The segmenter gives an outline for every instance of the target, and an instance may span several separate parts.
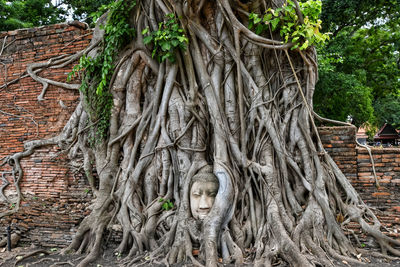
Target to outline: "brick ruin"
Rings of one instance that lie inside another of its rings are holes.
[[[25,76],[27,64],[35,62],[44,62],[55,56],[74,53],[83,49],[88,45],[92,31],[65,24],[59,24],[48,26],[0,33],[0,48],[5,47],[0,55],[0,121],[0,159],[23,150],[23,142],[53,136],[59,133],[77,104],[79,96],[77,91],[67,90],[50,85],[43,101],[37,101],[42,89],[41,84]],[[82,170],[70,168],[66,159],[56,146],[41,149],[28,158],[23,160],[24,177],[20,184],[24,198],[19,213],[0,219],[0,235],[4,236],[6,226],[11,225],[14,231],[22,231],[21,243],[30,243],[50,247],[64,247],[68,244],[81,220],[89,213],[92,196]],[[355,143],[356,128],[352,127],[320,127],[319,130],[325,147],[349,180],[367,203],[375,209],[385,226],[397,228],[400,223],[400,191],[398,187],[400,180],[400,148],[372,149],[376,172],[381,187],[377,188],[372,171],[372,165],[366,148],[357,147]],[[71,65],[61,70],[42,70],[41,76],[64,82],[71,69]],[[13,179],[9,169],[3,166],[0,171],[11,185],[6,188],[5,193],[11,200],[15,195],[15,189],[12,185]],[[13,205],[0,198],[0,212],[11,209]],[[17,79],[15,83],[4,86],[3,85]],[[0,187],[6,182],[2,180]]]
[[[6,156],[23,150],[23,143],[26,141],[55,136],[60,132],[78,103],[79,93],[50,85],[42,102],[37,99],[42,90],[42,85],[29,77],[25,77],[27,65],[34,62],[44,62],[55,56],[66,54],[73,54],[83,49],[90,43],[91,31],[65,24],[58,24],[50,26],[6,32],[0,33],[0,48],[4,47],[0,60],[0,94],[0,160]],[[64,155],[56,155],[60,151],[56,146],[41,149],[28,158],[21,162],[24,171],[24,177],[20,183],[22,192],[24,197],[21,203],[21,209],[16,215],[0,219],[0,234],[4,235],[6,225],[11,225],[12,229],[23,232],[21,242],[31,242],[47,246],[63,246],[71,239],[76,227],[88,211],[87,207],[90,203],[91,196],[88,190],[89,186],[81,172],[70,170]],[[63,69],[53,70],[42,70],[40,76],[64,82],[73,65],[71,65]],[[4,178],[11,184],[5,189],[5,194],[13,200],[15,193],[15,189],[12,185],[14,179],[5,165],[0,170]],[[13,204],[6,202],[0,198],[0,207],[2,212],[13,208]],[[19,78],[15,83],[2,86],[13,81]],[[6,181],[2,180],[2,186]]]
[[[373,173],[371,158],[366,148],[357,146],[355,141],[356,139],[356,127],[319,127],[319,132],[325,148],[335,161],[338,166],[350,181],[363,200],[370,206],[381,221],[383,225],[392,231],[387,233],[391,236],[396,237],[400,237],[400,220],[400,148],[371,148],[371,152],[375,168],[376,178]],[[358,225],[350,225],[351,228],[358,229]]]

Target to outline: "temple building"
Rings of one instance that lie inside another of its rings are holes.
[[[385,123],[374,137],[374,141],[376,144],[389,145],[387,146],[394,145],[398,145],[400,140],[400,136],[399,134],[393,126],[387,123]]]

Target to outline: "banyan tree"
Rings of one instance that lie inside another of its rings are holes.
[[[83,219],[72,242],[64,252],[87,253],[79,266],[84,266],[100,255],[106,232],[115,223],[122,229],[122,240],[116,249],[123,256],[125,265],[171,264],[178,263],[212,266],[223,263],[250,264],[269,267],[281,258],[292,266],[333,266],[332,259],[354,262],[361,248],[344,233],[343,228],[348,222],[356,222],[364,232],[374,238],[384,253],[400,254],[396,247],[400,242],[382,234],[381,225],[322,146],[314,119],[323,119],[313,112],[313,94],[318,75],[315,43],[324,41],[328,36],[319,32],[321,1],[271,0],[119,0],[104,8],[105,13],[99,16],[90,45],[83,52],[67,57],[57,57],[45,63],[36,63],[27,68],[31,77],[45,85],[52,84],[80,90],[80,101],[61,133],[53,138],[25,143],[25,151],[9,156],[16,174],[22,176],[22,170],[19,161],[41,146],[58,145],[67,153],[71,161],[81,162],[95,199],[91,213]],[[37,69],[62,67],[79,59],[79,63],[74,69],[69,82],[55,82],[39,75]]]

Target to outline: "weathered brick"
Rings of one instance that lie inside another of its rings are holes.
[[[66,242],[70,241],[73,233],[69,230],[75,227],[87,212],[86,205],[77,210],[74,204],[62,209],[49,209],[53,203],[68,203],[70,199],[74,199],[76,203],[86,203],[91,198],[83,190],[89,187],[82,175],[69,172],[66,159],[61,156],[54,160],[50,159],[60,150],[56,147],[47,147],[38,150],[31,156],[20,161],[25,173],[20,183],[21,189],[25,199],[21,204],[20,211],[12,216],[0,219],[0,235],[4,234],[4,226],[14,220],[16,228],[28,232],[24,234],[21,241],[49,246],[65,246]],[[77,103],[80,93],[51,86],[50,85],[42,103],[36,100],[42,89],[42,85],[31,78],[27,77],[21,79],[16,84],[8,86],[6,90],[1,91],[0,105],[3,111],[17,116],[10,116],[0,112],[0,158],[23,150],[23,142],[54,136],[60,132]],[[0,84],[19,77],[25,72],[28,64],[46,61],[50,58],[62,54],[72,54],[84,49],[89,44],[91,36],[85,35],[90,32],[63,24],[59,24],[31,29],[16,30],[11,32],[0,32],[0,40],[7,36],[7,43],[11,44],[3,50],[2,59],[7,67],[7,78],[0,74]],[[72,64],[60,70],[45,70],[40,74],[47,78],[65,81],[73,66]],[[15,196],[15,187],[11,185],[4,190],[6,195]],[[59,104],[61,99],[69,110],[63,110]],[[0,202],[0,212],[5,208],[10,208]],[[33,118],[39,125],[37,130],[35,124],[28,118]],[[3,166],[0,171],[10,171],[9,167]],[[46,224],[50,232],[43,231]],[[53,239],[49,233],[54,234]]]
[[[371,196],[376,197],[389,196],[392,194],[388,192],[375,192],[371,194],[373,195]]]
[[[356,147],[354,142],[355,130],[350,131],[346,131],[347,127],[323,127],[319,129],[324,146],[349,180],[358,192],[363,200],[370,206],[381,210],[385,212],[386,216],[377,215],[383,223],[387,225],[400,224],[400,188],[398,185],[400,184],[400,148],[371,148],[377,177],[380,184],[380,189],[377,193],[375,178],[373,175],[371,159],[367,150],[362,147]],[[342,140],[346,143],[334,143],[338,140]],[[345,146],[349,151],[345,152],[342,150]],[[352,170],[353,165],[356,170]],[[395,209],[392,207],[399,207]],[[354,229],[352,225],[350,228]]]

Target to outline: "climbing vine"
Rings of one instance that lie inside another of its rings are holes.
[[[300,19],[298,14],[296,11],[296,5],[293,1],[289,0],[280,8],[275,9],[269,8],[262,17],[255,13],[250,13],[249,18],[249,28],[254,29],[257,34],[261,34],[270,30],[275,31],[279,30],[279,33],[286,43],[290,42],[294,44],[292,48],[293,49],[299,48],[300,50],[304,50],[313,45],[318,43],[322,43],[329,38],[329,33],[321,33],[320,30],[322,21],[318,18],[321,12],[322,4],[321,0],[310,0],[302,2],[299,2],[299,6],[301,14],[304,18]]]
[[[70,79],[79,72],[83,72],[83,76],[82,83],[79,90],[84,94],[86,105],[91,121],[97,125],[96,136],[102,140],[107,136],[112,105],[112,96],[109,89],[109,84],[115,68],[114,62],[121,48],[125,46],[134,36],[134,29],[130,27],[128,20],[130,12],[135,5],[136,2],[120,0],[101,7],[98,12],[91,14],[95,22],[109,9],[106,23],[99,26],[106,32],[101,47],[101,51],[96,58],[84,55],[80,59],[79,64],[74,67],[68,78]]]
[[[174,14],[172,13],[166,15],[167,20],[159,23],[159,27],[157,31],[149,32],[149,28],[144,29],[141,34],[148,34],[143,40],[144,44],[148,44],[152,43],[154,46],[152,53],[152,57],[157,59],[160,63],[166,59],[172,62],[176,61],[175,60],[175,53],[176,49],[181,49],[185,50],[188,39],[185,35],[184,30],[178,25],[178,20]]]

